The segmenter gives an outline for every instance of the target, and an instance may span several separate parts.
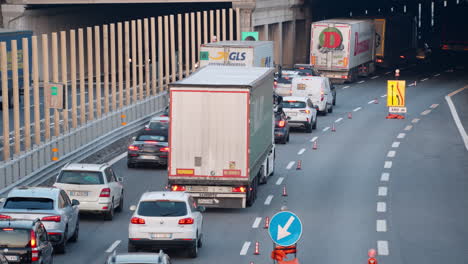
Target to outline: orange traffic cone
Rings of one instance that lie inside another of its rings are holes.
[[[286,189],[286,188],[285,184],[283,187],[283,191],[282,196],[285,196],[283,197],[288,196]]]
[[[333,122],[331,130],[332,132],[336,132],[335,124]]]
[[[258,240],[255,244],[255,250],[254,255],[260,255],[259,248],[259,243]]]
[[[313,144],[313,150],[317,150],[318,148],[317,144],[317,140],[315,140]]]
[[[298,160],[296,170],[301,170],[302,165],[301,167],[301,165],[302,161],[300,160]]]
[[[268,229],[269,227],[270,220],[268,216],[264,218],[266,219],[265,220],[264,229]]]
[[[352,119],[352,113],[350,111],[348,114],[348,119]]]

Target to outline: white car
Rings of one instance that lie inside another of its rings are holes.
[[[283,98],[282,104],[283,110],[288,118],[290,127],[304,127],[307,133],[311,133],[312,129],[316,129],[317,125],[317,112],[316,108],[308,97],[302,97],[288,96]]]
[[[77,199],[80,203],[80,212],[92,212],[104,214],[104,220],[112,220],[114,215],[114,210],[121,211],[123,207],[124,197],[123,178],[117,178],[110,166],[106,164],[69,164],[63,167],[56,180],[54,186],[59,188],[65,190],[71,199]]]
[[[202,213],[206,208],[197,205],[195,201],[188,193],[182,192],[146,192],[141,197],[137,206],[131,206],[130,210],[134,211],[129,226],[128,252],[134,252],[143,249],[165,249],[178,248],[187,249],[190,257],[197,258],[199,248],[202,246],[202,239],[203,235],[202,231],[203,219]]]

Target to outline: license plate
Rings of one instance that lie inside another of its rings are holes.
[[[153,233],[155,234],[151,234],[151,238],[154,239],[169,238],[171,238],[171,234],[169,233]]]
[[[214,199],[198,199],[198,203],[201,204],[212,204],[214,203]]]
[[[190,186],[188,189],[189,191],[200,192],[208,191],[208,187],[206,186]]]
[[[5,255],[5,258],[9,261],[18,261],[18,256],[15,256]]]
[[[290,112],[286,114],[289,116],[297,116],[297,113],[295,112]]]
[[[69,194],[70,192],[70,196],[88,196],[88,192],[84,191],[70,191]]]
[[[139,157],[142,159],[155,160],[159,159],[158,158],[157,156],[153,156],[143,155]]]

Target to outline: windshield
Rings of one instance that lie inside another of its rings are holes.
[[[46,198],[21,197],[15,197],[11,198],[8,198],[5,203],[3,208],[8,209],[16,209],[37,210],[51,210],[55,207],[53,206],[54,202],[52,199]]]
[[[93,185],[95,185],[104,184],[102,172],[82,171],[62,171],[57,181],[58,183],[69,184]]]
[[[136,138],[136,141],[155,141],[166,142],[167,138],[166,136],[162,135],[141,135]]]
[[[304,108],[306,107],[306,103],[305,102],[297,101],[283,101],[283,108]]]
[[[181,216],[185,216],[187,213],[187,207],[185,202],[175,201],[144,201],[140,203],[138,210],[138,214],[142,216],[158,217],[169,216],[175,216],[173,217]]]
[[[7,228],[4,228],[0,229],[0,247],[3,248],[23,248],[28,246],[29,242],[30,230],[23,229]]]
[[[168,127],[168,122],[150,122],[149,124],[149,128],[152,130],[158,130],[163,131],[167,133]]]

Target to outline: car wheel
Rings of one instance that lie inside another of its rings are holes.
[[[68,227],[66,227],[64,233],[64,237],[62,242],[55,247],[55,251],[60,254],[65,254],[66,252],[66,247],[67,239],[66,235],[68,232]]]
[[[203,246],[202,236],[201,235],[198,241],[198,248],[202,248]]]
[[[128,252],[137,252],[138,251],[137,247],[129,243],[128,246]]]
[[[322,112],[322,115],[325,116],[328,114],[328,104],[326,104],[325,108]]]
[[[316,118],[314,123],[313,124],[312,129],[316,129],[317,127],[317,118]]]
[[[333,106],[331,106],[327,109],[328,113],[332,113],[333,111]]]
[[[121,195],[119,205],[116,209],[117,212],[122,212],[124,204],[124,195],[122,191]]]
[[[336,103],[336,94],[335,94],[333,99],[333,103],[332,103],[335,107]]]
[[[311,123],[307,123],[305,129],[306,133],[312,133],[312,124]]]
[[[104,215],[104,220],[108,221],[112,221],[113,220],[114,212],[114,204],[112,201],[110,209],[107,213],[106,211]]]
[[[288,143],[290,139],[290,135],[288,130],[287,141]]]
[[[195,241],[195,244],[193,245],[192,246],[189,250],[189,257],[192,258],[197,258],[198,254],[198,248],[199,250],[198,241],[198,237]]]
[[[79,220],[77,220],[77,222],[73,236],[70,238],[70,242],[77,242],[79,235]]]
[[[286,144],[287,142],[287,136],[285,135],[281,141],[281,144]]]

